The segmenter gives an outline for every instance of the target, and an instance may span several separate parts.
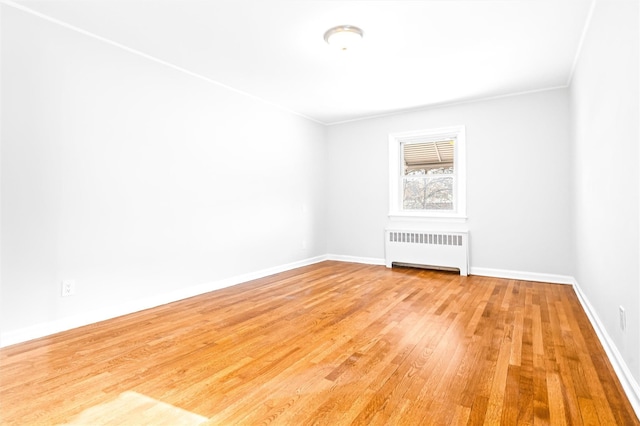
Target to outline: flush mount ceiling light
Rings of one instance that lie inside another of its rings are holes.
[[[332,28],[325,32],[324,39],[329,45],[340,50],[348,50],[359,43],[363,36],[363,32],[360,28],[350,25],[341,25]]]

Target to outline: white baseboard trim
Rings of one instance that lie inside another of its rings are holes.
[[[627,365],[614,342],[599,318],[596,312],[584,293],[575,279],[573,281],[573,288],[598,337],[617,376],[638,418],[640,418],[640,386],[633,376]]]
[[[385,265],[385,258],[375,258],[352,256],[342,255],[328,254],[326,257],[327,260],[339,261],[344,262],[357,263],[375,265]]]
[[[323,255],[282,265],[231,277],[213,282],[201,284],[128,302],[120,305],[107,307],[96,311],[79,314],[6,332],[0,333],[0,348],[24,342],[79,327],[121,316],[141,311],[202,294],[293,269],[317,263],[327,260],[327,256]]]
[[[530,272],[517,271],[476,267],[470,267],[469,275],[475,275],[500,278],[549,283],[574,285],[574,278],[570,276],[550,274]]]

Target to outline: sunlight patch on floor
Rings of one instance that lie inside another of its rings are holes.
[[[144,425],[169,425],[173,426],[182,425],[186,426],[202,424],[207,418],[188,411],[132,391],[127,391],[120,394],[116,399],[88,408],[65,424],[70,425],[101,425],[110,424],[139,426]]]

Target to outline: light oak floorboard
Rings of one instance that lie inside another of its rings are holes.
[[[114,319],[0,349],[0,423],[8,425],[156,425],[305,424],[353,425],[635,425],[639,423],[571,286],[481,277],[462,277],[453,273],[355,264],[327,261]]]

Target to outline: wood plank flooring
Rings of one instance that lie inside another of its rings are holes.
[[[639,424],[594,332],[570,286],[477,277],[462,277],[453,273],[330,262],[317,264],[0,350],[0,420],[1,424],[228,425],[234,424],[409,425],[635,425]]]

